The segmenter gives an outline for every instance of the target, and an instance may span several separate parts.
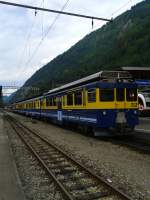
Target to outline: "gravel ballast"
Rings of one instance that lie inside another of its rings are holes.
[[[53,181],[52,179],[49,179],[46,173],[43,169],[42,167],[26,146],[21,140],[16,133],[15,133],[7,122],[5,122],[5,128],[9,137],[12,150],[16,164],[24,193],[26,198],[26,200],[63,200],[62,196],[56,188],[56,186]]]
[[[130,148],[102,140],[98,138],[89,137],[79,133],[56,126],[52,124],[46,123],[36,120],[31,119],[20,115],[12,114],[19,120],[30,128],[31,128],[55,143],[64,149],[75,158],[90,168],[95,170],[95,174],[96,173],[101,176],[105,179],[110,183],[129,195],[134,199],[149,200],[150,198],[150,156],[139,152]]]

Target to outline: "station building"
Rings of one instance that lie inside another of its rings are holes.
[[[145,80],[147,82],[149,82],[150,80],[150,67],[123,67],[120,69],[126,71],[130,72],[130,73],[134,79],[138,81],[139,80],[141,80],[141,82]]]
[[[139,110],[144,113],[146,112],[150,117],[150,67],[122,67],[121,69],[126,71],[130,72],[130,73],[134,79],[135,79],[138,86],[138,91],[139,89],[138,96]]]

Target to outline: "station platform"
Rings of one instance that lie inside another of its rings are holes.
[[[136,126],[135,130],[138,132],[139,130],[139,132],[148,133],[150,134],[150,117],[143,117],[139,118],[139,124],[140,125]]]
[[[18,176],[16,167],[11,150],[9,140],[6,132],[4,129],[3,115],[0,111],[0,200],[25,200],[25,197],[23,191],[21,187],[20,181]]]

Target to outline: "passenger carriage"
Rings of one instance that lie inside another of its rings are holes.
[[[95,135],[100,134],[101,136],[104,132],[104,130],[112,130],[108,133],[119,134],[127,134],[133,130],[138,123],[138,110],[137,89],[137,85],[132,79],[129,73],[122,71],[102,71],[82,79],[73,82],[52,90],[40,97],[21,102],[16,104],[16,108],[17,112],[23,113],[35,117],[47,118],[57,123],[62,124],[69,124],[71,123],[79,125],[85,128],[93,131]],[[17,109],[17,106],[20,106],[20,109]]]

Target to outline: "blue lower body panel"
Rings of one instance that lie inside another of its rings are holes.
[[[114,110],[116,109],[108,110],[61,110],[51,110],[47,109],[43,110],[37,109],[39,110],[33,109],[29,110],[19,110],[18,112],[22,114],[28,115],[33,117],[37,117],[46,118],[62,124],[65,123],[73,123],[83,125],[85,125],[96,128],[115,128],[117,124],[117,118],[118,112],[124,113],[125,123],[128,127],[133,127],[138,124],[138,115],[137,110],[132,109],[128,110]]]

